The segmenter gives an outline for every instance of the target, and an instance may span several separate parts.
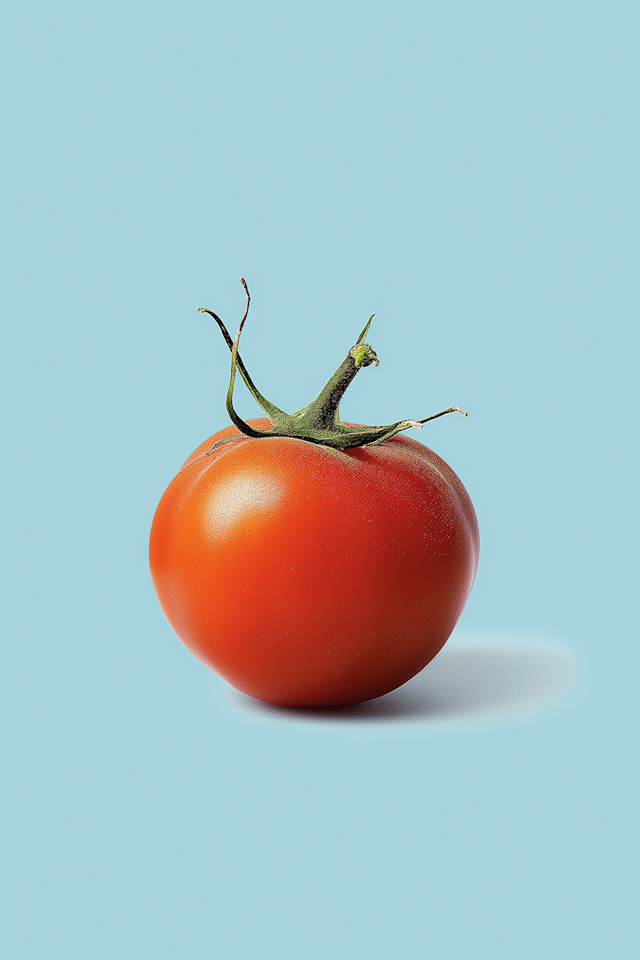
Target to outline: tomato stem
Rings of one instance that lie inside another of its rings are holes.
[[[232,339],[224,323],[216,313],[206,308],[199,308],[199,312],[209,314],[216,322],[231,353],[230,379],[226,397],[226,407],[229,417],[241,433],[251,438],[291,437],[339,449],[346,449],[368,445],[376,445],[409,428],[420,428],[425,423],[454,411],[467,416],[459,407],[453,406],[420,420],[404,420],[384,426],[356,426],[342,422],[339,417],[339,402],[361,368],[379,364],[376,352],[364,341],[375,313],[371,316],[345,358],[314,400],[302,409],[289,414],[267,400],[256,387],[239,354],[239,341],[248,316],[251,297],[245,279],[240,279],[246,295],[246,306],[236,336]],[[274,425],[271,430],[259,430],[249,425],[236,412],[233,402],[236,373],[238,369],[252,396]]]

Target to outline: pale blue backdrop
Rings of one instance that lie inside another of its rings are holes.
[[[1,949],[6,960],[384,960],[555,960],[635,957],[637,890],[637,445],[638,5],[632,2],[406,2],[43,2],[7,2],[3,13],[5,285],[3,474],[7,553],[5,573],[6,918]],[[242,274],[255,298],[243,354],[263,392],[287,409],[303,405],[340,361],[371,312],[378,312],[369,339],[383,361],[362,373],[342,407],[344,417],[376,423],[426,415],[454,403],[471,416],[442,418],[415,435],[451,462],[475,501],[483,540],[475,590],[447,653],[394,706],[330,718],[281,715],[234,697],[177,642],[157,606],[147,571],[147,537],[155,505],[177,467],[202,440],[224,425],[228,351],[200,305],[217,309],[233,328],[243,311]]]

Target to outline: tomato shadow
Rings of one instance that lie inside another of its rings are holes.
[[[566,648],[558,645],[515,640],[498,642],[483,640],[479,642],[449,642],[436,658],[417,676],[397,690],[375,700],[347,707],[286,708],[263,703],[229,688],[226,701],[232,709],[258,718],[321,723],[405,723],[442,724],[489,719],[511,721],[544,714],[564,699],[576,686],[581,673],[576,655]]]

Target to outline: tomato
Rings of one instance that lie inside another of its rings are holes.
[[[362,428],[337,420],[337,396],[359,367],[378,360],[363,340],[367,327],[317,401],[289,417],[258,394],[236,351],[242,324],[232,348],[232,373],[227,405],[234,424],[211,437],[188,458],[163,495],[153,521],[150,542],[150,571],[161,609],[180,640],[205,665],[237,689],[259,700],[286,706],[345,705],[376,698],[400,686],[423,669],[447,641],[465,605],[475,577],[479,547],[478,526],[471,500],[455,472],[430,448],[396,432],[421,423],[409,420],[383,428]],[[233,409],[231,398],[236,367],[269,416],[243,423]],[[309,410],[313,415],[313,427],[298,435]],[[230,345],[230,337],[219,319],[213,314]],[[326,397],[333,397],[329,417]]]
[[[477,521],[469,496],[453,470],[427,446],[401,435],[378,446],[336,450],[294,438],[257,439],[244,437],[232,426],[211,438],[188,459],[162,497],[153,522],[150,555],[153,583],[163,612],[178,637],[199,660],[234,687],[260,700],[289,706],[350,704],[378,697],[398,687],[423,669],[447,641],[466,603],[475,576],[479,547]],[[205,453],[215,441],[235,433],[239,438]],[[251,421],[252,426],[267,428],[268,420]]]

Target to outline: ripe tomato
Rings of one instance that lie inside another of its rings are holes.
[[[187,460],[162,497],[153,521],[150,543],[151,576],[161,607],[178,637],[199,660],[238,689],[258,699],[287,706],[352,704],[381,696],[412,678],[438,653],[452,632],[471,590],[477,566],[479,543],[475,511],[461,482],[448,465],[429,448],[398,433],[460,409],[453,406],[427,418],[371,427],[345,423],[339,419],[339,401],[360,369],[379,362],[366,339],[372,316],[345,358],[314,401],[290,415],[260,394],[237,351],[251,300],[243,279],[247,301],[235,341],[217,314],[200,308],[215,319],[232,354],[226,406],[233,425],[212,437]],[[267,418],[244,422],[232,405],[237,370]]]
[[[351,704],[378,697],[400,686],[424,668],[446,642],[463,610],[475,577],[479,547],[478,526],[471,500],[457,475],[436,453],[417,441],[398,434],[378,445],[339,450],[293,437],[257,438],[243,435],[232,425],[203,443],[184,464],[161,499],[151,529],[150,560],[153,583],[164,614],[181,641],[206,666],[241,691],[263,701],[289,706]],[[255,430],[270,430],[271,422],[263,418],[248,422]],[[217,446],[211,446],[228,437],[238,437]]]

